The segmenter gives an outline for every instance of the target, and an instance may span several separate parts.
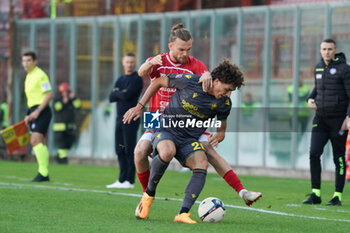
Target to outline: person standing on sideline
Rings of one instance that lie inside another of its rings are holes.
[[[136,144],[137,132],[140,121],[136,121],[129,124],[123,124],[123,116],[129,108],[134,107],[137,103],[143,87],[143,81],[136,71],[136,58],[134,54],[129,52],[123,58],[122,63],[125,74],[119,77],[115,83],[114,87],[109,96],[109,102],[116,102],[117,114],[115,133],[115,151],[117,155],[120,169],[119,179],[112,184],[105,186],[108,188],[134,188],[135,176],[134,149]]]
[[[321,165],[320,158],[326,143],[330,140],[332,145],[333,159],[335,166],[335,192],[332,199],[326,205],[341,206],[342,194],[345,182],[345,147],[350,121],[348,116],[350,115],[350,68],[347,64],[345,55],[342,53],[336,53],[336,42],[332,39],[326,39],[321,42],[320,51],[322,57],[321,61],[317,64],[314,71],[315,81],[315,86],[308,98],[308,106],[316,111],[313,121],[311,138],[310,155],[310,167],[312,192],[308,199],[303,201],[304,204],[321,204]]]
[[[74,92],[71,91],[70,86],[66,83],[62,83],[58,89],[59,93],[59,97],[54,100],[54,111],[55,121],[53,125],[53,130],[55,134],[55,144],[58,148],[57,162],[60,164],[68,164],[68,158],[67,156],[70,149],[74,143],[76,138],[75,110],[81,107],[81,103],[80,99],[75,97]]]
[[[49,173],[48,169],[49,163],[49,152],[45,143],[45,135],[47,132],[52,115],[49,104],[53,97],[51,86],[48,77],[44,71],[37,66],[37,55],[33,52],[25,52],[22,57],[22,64],[27,74],[24,85],[28,108],[27,116],[23,119],[31,131],[30,141],[36,156],[38,164],[38,173],[36,177],[30,181],[35,182],[40,182],[49,181]]]

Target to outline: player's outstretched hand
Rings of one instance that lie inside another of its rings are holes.
[[[198,82],[198,83],[202,83],[202,88],[204,92],[207,92],[212,86],[212,77],[210,73],[210,72],[207,71],[203,73]]]
[[[152,66],[157,65],[162,65],[162,59],[165,54],[163,53],[161,54],[160,54],[156,56],[152,59],[149,61],[152,65]]]
[[[214,147],[217,147],[219,143],[216,133],[215,135],[211,134],[210,134],[208,139],[210,144]]]
[[[141,116],[142,112],[142,108],[139,107],[139,105],[134,106],[136,107],[131,108],[124,114],[123,119],[123,123],[126,124],[131,124],[129,123],[133,120],[135,121]]]

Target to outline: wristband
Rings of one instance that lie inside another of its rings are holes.
[[[137,103],[140,104],[142,106],[142,110],[145,106],[139,102]]]

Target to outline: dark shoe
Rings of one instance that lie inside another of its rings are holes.
[[[57,163],[60,164],[66,164],[64,165],[68,164],[68,158],[67,157],[63,158],[58,158],[57,156]]]
[[[311,194],[308,199],[304,200],[303,203],[304,204],[321,204],[321,197],[316,196],[316,194],[315,193],[311,193]]]
[[[33,182],[46,182],[50,181],[49,176],[43,177],[45,176],[42,176],[39,172],[38,175],[30,181]]]
[[[330,206],[341,206],[342,205],[340,199],[339,201],[339,197],[337,196],[334,197],[325,205]]]

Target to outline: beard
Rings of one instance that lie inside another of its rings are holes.
[[[189,57],[175,57],[175,60],[177,63],[184,64],[187,62],[188,58]]]

